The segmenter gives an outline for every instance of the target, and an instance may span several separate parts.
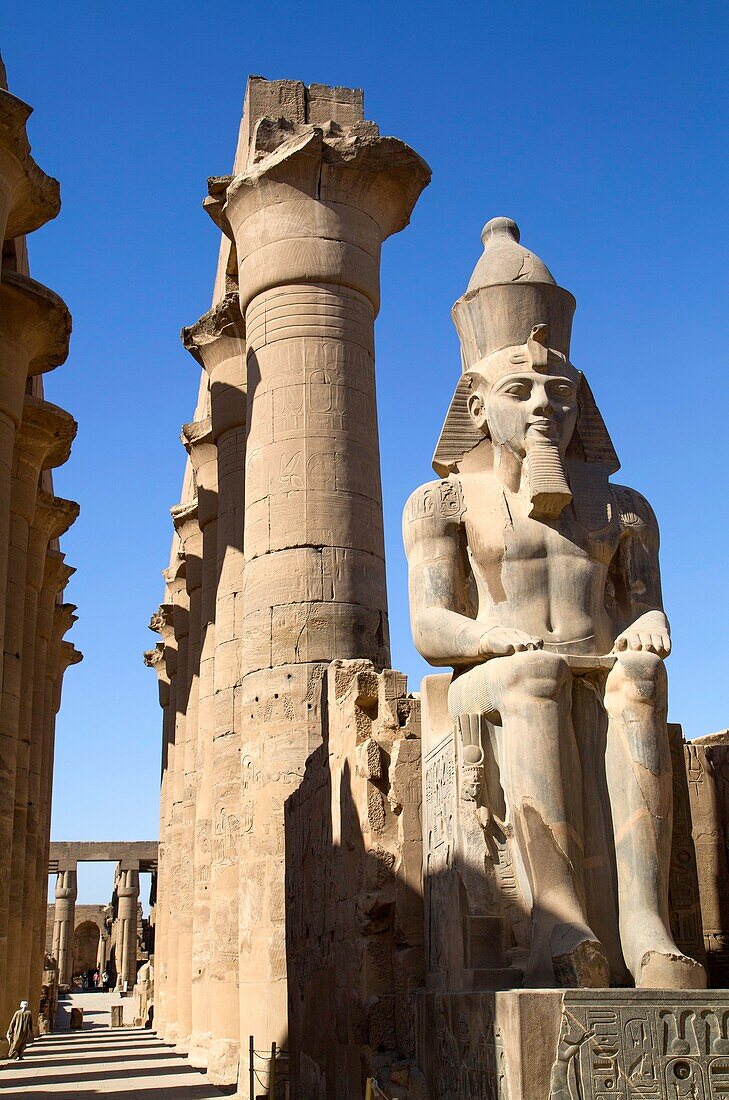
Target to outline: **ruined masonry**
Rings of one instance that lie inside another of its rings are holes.
[[[48,868],[55,723],[65,669],[81,660],[81,655],[64,636],[75,620],[73,605],[63,602],[63,592],[74,570],[67,565],[58,540],[78,517],[78,505],[53,494],[52,470],[67,462],[77,426],[71,414],[44,399],[42,376],[64,363],[68,354],[72,318],[59,296],[29,276],[27,237],[60,213],[59,183],[44,173],[32,158],[25,126],[33,109],[7,91],[6,73],[0,60],[0,236],[3,242],[0,278],[0,684],[0,1017],[3,1021],[1,1054],[6,1052],[5,1027],[21,998],[28,1000],[37,1023],[45,954]]]
[[[211,308],[182,331],[182,342],[200,369],[197,405],[179,438],[186,454],[180,499],[171,506],[172,544],[162,603],[150,622],[160,641],[144,657],[157,674],[163,734],[154,980],[154,1028],[218,1084],[236,1086],[240,1095],[288,1095],[299,1100],[354,1100],[368,1093],[404,1100],[552,1100],[711,1097],[729,1090],[729,735],[717,734],[685,745],[680,727],[666,723],[666,673],[671,634],[661,605],[657,522],[644,496],[611,480],[620,464],[587,381],[568,358],[575,299],[523,244],[514,221],[492,218],[483,231],[483,253],[454,312],[463,366],[433,460],[437,478],[413,492],[403,517],[414,639],[431,664],[445,668],[414,692],[390,665],[374,361],[381,244],[406,225],[431,172],[415,151],[366,120],[360,90],[249,78],[232,173],[209,179],[205,207],[221,237]]]

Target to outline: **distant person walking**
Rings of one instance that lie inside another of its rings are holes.
[[[98,990],[100,977],[98,969],[94,971],[93,978],[93,982],[94,988]]]
[[[22,1060],[26,1045],[33,1040],[33,1033],[32,1016],[29,1010],[28,1001],[20,1001],[20,1007],[14,1014],[8,1027],[7,1038],[10,1044],[9,1057]]]
[[[109,977],[108,973],[106,969],[103,970],[102,977],[103,991],[108,993],[109,981]]]

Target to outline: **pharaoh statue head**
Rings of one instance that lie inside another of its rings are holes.
[[[575,298],[558,285],[542,261],[521,245],[517,223],[504,217],[490,220],[482,232],[484,251],[476,266],[464,296],[453,307],[453,317],[461,341],[462,374],[448,412],[433,459],[434,470],[442,476],[457,470],[465,455],[486,440],[496,455],[505,447],[522,465],[522,484],[531,515],[547,519],[556,517],[572,498],[570,471],[576,463],[600,467],[604,478],[620,466],[603,421],[584,376],[569,361],[569,346]]]

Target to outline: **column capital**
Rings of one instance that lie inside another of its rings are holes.
[[[61,297],[42,284],[26,275],[10,271],[4,271],[0,283],[0,319],[3,325],[3,334],[6,339],[23,344],[27,348],[28,362],[28,374],[33,375],[47,372],[65,362],[68,354],[71,329],[71,319],[69,311]]]
[[[200,587],[202,582],[202,533],[200,528],[197,497],[190,502],[179,505],[171,510],[173,523],[181,544],[181,552],[184,556],[186,564],[185,575],[185,580],[188,593],[194,591]]]
[[[194,472],[198,505],[198,522],[201,530],[205,529],[209,523],[217,518],[217,448],[213,438],[211,417],[183,425],[180,439],[187,451]]]
[[[59,659],[59,670],[62,675],[68,667],[78,664],[83,660],[83,653],[75,648],[71,641],[61,641]]]
[[[247,385],[245,343],[245,326],[236,292],[226,296],[192,326],[182,329],[181,337],[184,345],[206,372],[209,379],[213,438],[216,442],[226,431],[244,426],[246,422]]]
[[[237,294],[228,294],[193,324],[182,328],[181,339],[184,346],[211,378],[219,364],[236,355],[245,355],[245,323],[241,312]]]
[[[154,648],[143,653],[143,658],[145,666],[154,669],[160,682],[169,682],[165,658],[165,651],[166,647],[164,642],[158,642]]]
[[[190,458],[199,488],[199,480],[198,475],[206,464],[215,462],[217,458],[217,450],[213,440],[211,419],[209,417],[183,425],[180,438]]]
[[[77,864],[74,862],[64,866],[58,870],[55,891],[55,898],[75,901],[77,897]]]
[[[171,603],[166,603],[160,605],[156,612],[150,617],[149,628],[152,632],[159,634],[162,638],[165,644],[174,639],[174,609]]]
[[[43,581],[43,589],[53,597],[65,588],[70,578],[77,570],[73,567],[65,563],[65,555],[60,551],[50,549],[46,551]]]
[[[40,488],[37,494],[35,511],[33,523],[47,537],[47,541],[61,537],[77,519],[81,509],[77,502],[56,496]]]
[[[53,469],[65,463],[69,458],[72,444],[77,432],[78,426],[72,415],[65,410],[41,398],[26,393],[23,404],[22,419],[16,435],[16,448],[27,453],[29,461],[41,469]]]
[[[75,605],[69,603],[57,604],[54,610],[52,634],[52,643],[60,645],[63,637],[77,620],[75,613],[77,609]]]
[[[5,207],[2,213],[2,239],[17,237],[34,231],[57,216],[61,207],[59,182],[43,172],[32,157],[26,131],[26,123],[33,110],[30,106],[4,89],[0,89],[0,211]]]
[[[376,312],[379,306],[379,255],[382,241],[407,225],[416,200],[430,179],[430,169],[418,154],[398,138],[381,137],[376,124],[359,120],[345,127],[336,122],[314,125],[262,117],[254,126],[248,167],[225,186],[225,200],[221,207],[223,179],[210,181],[212,194],[205,207],[235,244],[239,269],[240,302],[243,313],[253,298],[275,286],[313,282],[344,283],[369,298]]]

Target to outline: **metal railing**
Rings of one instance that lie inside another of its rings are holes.
[[[288,1051],[277,1046],[276,1042],[272,1043],[270,1049],[261,1050],[255,1049],[254,1036],[250,1035],[249,1040],[249,1092],[250,1100],[255,1100],[262,1095],[274,1100],[277,1096],[276,1089],[277,1059],[288,1058]],[[288,1081],[281,1079],[278,1084],[284,1088],[279,1088],[280,1100],[288,1100]],[[268,1069],[259,1064],[268,1061]],[[257,1086],[264,1090],[262,1094],[257,1091]],[[265,1082],[261,1078],[261,1074],[268,1078]]]

